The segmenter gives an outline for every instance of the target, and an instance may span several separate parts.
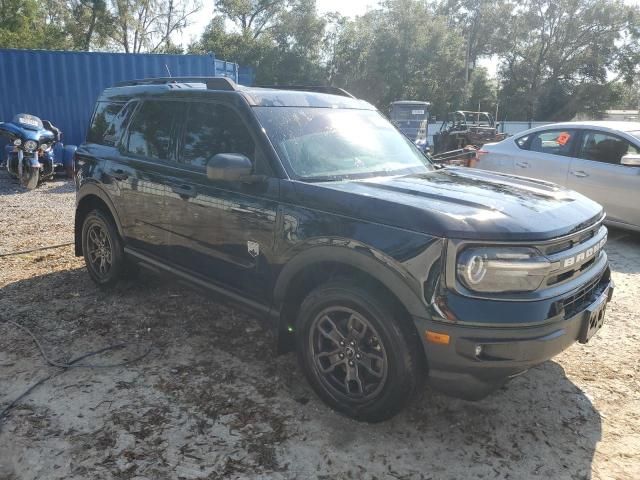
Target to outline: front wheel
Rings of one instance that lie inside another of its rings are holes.
[[[419,382],[420,368],[420,357],[416,335],[404,318],[398,318],[391,304],[383,300],[384,296],[359,286],[351,281],[345,280],[327,283],[314,290],[304,301],[300,310],[296,339],[299,361],[308,380],[315,391],[329,406],[355,419],[373,422],[385,420],[395,415],[405,406]]]
[[[38,167],[24,166],[20,179],[20,182],[23,187],[29,190],[33,190],[37,187],[39,180],[40,170]]]

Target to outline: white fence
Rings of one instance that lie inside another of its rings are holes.
[[[524,122],[514,121],[505,121],[503,122],[499,122],[499,131],[506,133],[509,135],[513,135],[517,133],[528,129],[537,127],[547,125],[554,122],[530,122],[522,121]]]

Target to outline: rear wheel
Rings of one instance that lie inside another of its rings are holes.
[[[123,277],[127,268],[123,245],[113,220],[101,210],[94,210],[87,214],[84,220],[82,230],[82,248],[86,266],[89,273],[94,282],[102,287],[110,287]]]
[[[296,338],[299,360],[307,378],[318,395],[333,408],[356,419],[373,422],[382,421],[398,413],[406,404],[418,383],[420,358],[415,335],[404,318],[397,318],[390,303],[382,300],[383,296],[358,286],[349,281],[337,281],[320,286],[307,297],[301,306]]]

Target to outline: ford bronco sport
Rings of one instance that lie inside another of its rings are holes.
[[[75,222],[75,254],[84,256],[90,277],[106,288],[141,266],[181,278],[272,320],[280,351],[295,349],[305,375],[316,393],[334,409],[361,420],[379,421],[394,415],[404,406],[423,377],[441,391],[468,399],[482,398],[515,376],[559,353],[577,341],[586,342],[601,327],[613,287],[604,246],[607,235],[602,207],[581,195],[546,182],[462,168],[437,168],[371,105],[337,89],[243,88],[224,78],[168,78],[126,82],[105,90],[98,100],[86,140],[75,156],[77,203]]]

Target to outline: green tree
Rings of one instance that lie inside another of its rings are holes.
[[[515,4],[506,0],[442,0],[436,9],[438,13],[446,16],[449,26],[462,36],[464,43],[464,78],[463,100],[465,103],[471,93],[470,84],[478,59],[506,53],[507,44],[503,40],[508,35],[509,23],[507,19],[511,17]]]
[[[71,43],[62,25],[57,23],[54,10],[48,10],[44,2],[36,0],[0,0],[0,48],[23,48],[56,49],[70,48]]]
[[[73,48],[86,51],[98,48],[108,48],[109,40],[113,33],[113,17],[105,0],[70,0],[66,6],[68,14],[65,19],[66,23],[65,28],[71,36]]]
[[[497,82],[489,76],[486,68],[482,67],[476,67],[473,71],[469,83],[469,96],[466,105],[466,109],[475,111],[478,110],[492,113],[496,110],[497,92]]]
[[[570,119],[578,110],[600,111],[606,104],[608,96],[603,94],[603,87],[607,82],[607,72],[616,69],[618,47],[625,42],[624,33],[629,24],[628,9],[621,1],[601,0],[528,0],[514,10],[508,22],[511,27],[508,39],[509,48],[503,59],[500,75],[502,79],[501,102],[506,108],[505,114],[510,118],[531,120],[535,119],[556,120]],[[601,94],[593,98],[594,93]]]
[[[449,109],[462,107],[461,93],[463,86],[464,49],[462,36],[454,30],[450,29],[445,17],[439,15],[423,2],[412,0],[391,0],[384,3],[382,9],[371,11],[343,27],[332,63],[332,81],[335,85],[344,87],[353,93],[374,103],[386,111],[391,101],[403,99],[425,100],[432,102],[432,110],[438,115],[444,115]]]
[[[256,83],[261,84],[270,84],[315,83],[322,82],[324,73],[321,63],[321,46],[326,22],[317,15],[315,0],[283,0],[279,1],[239,0],[220,0],[215,3],[217,14],[207,27],[200,40],[190,46],[189,51],[193,53],[213,52],[217,57],[234,61],[242,65],[253,66],[256,70]],[[227,24],[232,24],[235,28],[227,28]]]
[[[276,23],[280,15],[284,12],[291,2],[288,0],[215,0],[215,7],[217,12],[225,18],[227,18],[238,26],[242,34],[256,38]]]
[[[195,14],[200,10],[201,6],[197,0],[188,0],[181,2],[173,0],[112,0],[111,9],[114,27],[110,34],[111,40],[116,47],[127,53],[174,51],[176,47],[171,42],[171,35],[186,28]]]

